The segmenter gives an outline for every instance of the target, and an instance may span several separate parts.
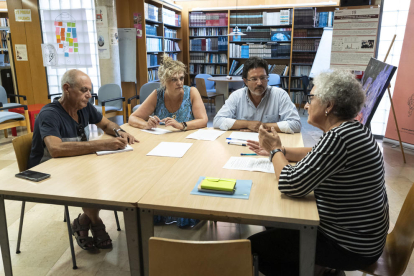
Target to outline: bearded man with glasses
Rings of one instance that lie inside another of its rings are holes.
[[[245,62],[242,75],[246,86],[232,93],[226,101],[224,105],[217,114],[214,119],[213,126],[224,130],[236,130],[257,132],[261,124],[270,131],[271,127],[275,128],[277,132],[291,133],[300,132],[301,124],[299,115],[287,92],[280,88],[268,86],[268,65],[265,60],[257,57],[251,57]]]

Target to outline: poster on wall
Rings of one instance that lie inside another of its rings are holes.
[[[51,44],[42,44],[41,46],[42,48],[43,64],[45,67],[50,66],[56,66],[57,62],[57,53],[55,47]]]
[[[111,45],[118,45],[118,28],[109,28],[109,33],[110,41]]]
[[[95,8],[96,16],[96,27],[99,28],[108,28],[107,13],[107,11],[106,6],[98,6]]]
[[[136,28],[137,34],[137,38],[142,38],[142,19],[141,14],[137,13],[135,13],[133,14],[134,28]]]
[[[102,59],[110,59],[110,52],[109,47],[110,43],[108,35],[108,28],[99,28],[101,29],[97,29],[97,35],[98,39],[97,39],[99,58]]]
[[[364,105],[356,119],[361,123],[365,125],[369,125],[376,110],[391,80],[397,68],[397,67],[385,63],[373,58],[371,58],[363,76],[361,83],[366,95],[366,99]]]
[[[364,9],[356,9],[336,10],[334,17],[331,57],[331,61],[330,65],[332,69],[359,70],[362,71],[366,68],[372,57],[374,57],[377,43],[377,33],[379,18],[379,7]]]
[[[15,44],[15,48],[16,58],[17,61],[28,61],[27,49],[25,44]]]
[[[53,68],[82,67],[92,67],[92,64],[86,14],[86,9],[73,9],[71,10],[43,10],[41,14],[42,18],[42,28],[45,34],[43,38],[44,40],[44,44],[48,44],[48,49],[52,50],[53,47],[56,52],[56,58],[54,64],[49,64]]]
[[[32,22],[31,11],[30,9],[15,9],[15,21],[18,22]]]

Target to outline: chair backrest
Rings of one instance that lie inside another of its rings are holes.
[[[307,76],[302,75],[301,77],[303,92],[306,95],[310,94],[308,93],[309,77]]]
[[[24,171],[27,169],[27,165],[29,158],[31,150],[32,142],[33,132],[18,137],[13,139],[12,141],[19,169],[20,172]]]
[[[213,81],[208,80],[208,78],[211,78],[212,76],[208,74],[199,74],[194,78],[198,79],[196,78],[201,78],[205,80],[205,85],[207,90],[212,89],[214,89],[215,82]],[[198,89],[198,86],[197,87]]]
[[[140,98],[140,103],[142,104],[151,93],[155,90],[161,87],[161,84],[158,82],[153,82],[151,83],[147,83],[143,85],[140,89],[139,100]]]
[[[270,86],[274,86],[279,85],[279,87],[281,83],[280,80],[280,76],[277,74],[269,74],[269,78],[268,85]]]
[[[411,257],[414,246],[414,183],[407,195],[403,205],[399,213],[397,221],[393,230],[387,237],[387,248],[390,252],[390,256],[392,260],[387,261],[394,264],[393,271],[394,269],[393,275],[402,275],[406,269]],[[398,264],[398,267],[395,265]]]
[[[150,275],[164,276],[189,276],[191,275],[204,276],[218,275],[223,276],[253,276],[253,258],[251,252],[251,245],[249,240],[211,241],[202,242],[198,241],[188,241],[176,240],[152,237],[149,242],[149,269]]]
[[[0,102],[4,104],[7,103],[8,103],[7,97],[7,93],[3,86],[0,85]]]
[[[98,91],[98,102],[100,106],[102,102],[109,99],[122,97],[122,91],[118,84],[106,84],[102,86],[101,86]],[[122,107],[122,100],[116,100],[118,101],[113,101],[106,103],[106,105],[111,106],[117,107],[119,109],[123,108]]]
[[[202,97],[208,97],[207,90],[205,83],[205,80],[202,78],[198,78],[194,79],[196,80],[196,86],[199,92]]]

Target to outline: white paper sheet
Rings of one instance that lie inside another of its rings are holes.
[[[228,161],[224,166],[223,168],[228,169],[238,170],[257,171],[269,173],[275,173],[274,170],[273,164],[266,158],[257,158],[235,157],[231,157]]]
[[[157,135],[160,135],[172,132],[172,131],[166,129],[156,128],[151,128],[153,129],[146,130],[142,129],[141,131]]]
[[[238,140],[245,141],[250,140],[259,141],[259,137],[258,139],[259,133],[249,132],[232,132],[230,136],[228,138],[236,139]]]
[[[181,158],[188,150],[192,145],[192,143],[187,143],[167,142],[162,142],[146,155],[148,156],[155,156],[172,157],[176,157]]]
[[[103,155],[118,153],[123,152],[129,151],[133,151],[133,148],[129,145],[127,145],[126,148],[118,150],[110,151],[97,151],[96,153],[98,156]]]
[[[201,130],[201,129],[191,134],[186,137],[188,139],[205,140],[209,141],[213,141],[215,140],[222,135],[225,131],[213,130]]]

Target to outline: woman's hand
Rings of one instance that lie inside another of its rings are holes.
[[[160,119],[156,116],[150,116],[147,122],[147,124],[144,129],[149,129],[156,128],[158,124],[159,126]]]
[[[257,154],[257,155],[268,156],[269,156],[270,153],[259,146],[259,142],[251,140],[247,140],[247,145],[249,148],[251,150]]]
[[[177,129],[182,130],[184,128],[183,124],[178,122],[175,119],[168,117],[160,121],[165,123],[165,126],[171,126]]]
[[[277,148],[282,148],[282,146],[280,138],[277,133],[273,126],[271,129],[271,133],[268,133],[266,129],[261,125],[259,129],[259,147],[269,152]]]

